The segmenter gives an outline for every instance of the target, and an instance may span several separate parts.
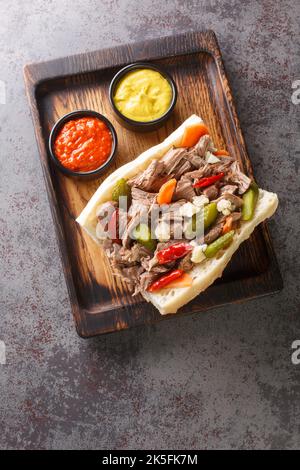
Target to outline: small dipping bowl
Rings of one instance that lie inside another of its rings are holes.
[[[117,134],[111,122],[104,116],[96,111],[88,110],[78,110],[69,113],[60,118],[52,128],[49,138],[49,150],[51,158],[60,171],[69,176],[90,179],[96,178],[105,171],[112,162],[115,156],[117,147]],[[92,117],[104,122],[110,131],[112,138],[112,146],[110,154],[104,163],[97,168],[90,171],[74,171],[64,166],[63,165],[55,154],[55,142],[59,133],[65,124],[69,121],[79,119],[86,117]]]
[[[141,132],[151,131],[159,128],[166,122],[172,113],[176,104],[178,94],[176,84],[172,78],[164,69],[159,66],[148,63],[139,62],[137,63],[131,64],[121,69],[112,79],[109,89],[109,98],[112,109],[118,122],[125,127],[130,130]],[[136,70],[140,70],[149,69],[158,72],[161,76],[167,80],[171,88],[172,96],[169,107],[161,117],[151,121],[139,121],[131,119],[120,112],[115,103],[114,99],[116,90],[121,80],[128,74]]]

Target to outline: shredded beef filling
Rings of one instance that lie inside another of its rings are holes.
[[[230,157],[220,157],[218,163],[207,163],[206,158],[207,152],[215,152],[210,136],[206,135],[199,139],[198,143],[193,148],[172,148],[159,160],[154,160],[140,173],[126,182],[131,190],[131,201],[127,214],[118,208],[122,219],[123,230],[119,241],[114,242],[106,237],[102,241],[115,275],[119,276],[134,289],[134,294],[146,290],[155,281],[165,274],[174,269],[179,269],[188,273],[193,267],[192,250],[181,258],[164,264],[158,264],[157,253],[178,243],[191,243],[190,238],[186,238],[185,232],[178,229],[182,227],[182,219],[179,215],[183,209],[197,208],[196,200],[201,196],[207,201],[216,203],[219,212],[213,223],[199,236],[195,236],[195,241],[199,244],[211,244],[221,236],[229,216],[232,229],[239,228],[243,201],[242,196],[248,189],[252,180],[242,172],[237,161]],[[165,240],[158,239],[154,251],[145,241],[132,238],[132,232],[140,222],[142,213],[146,226],[155,215],[157,219],[155,228],[161,228],[160,224],[169,223],[170,230]],[[177,183],[171,202],[163,207],[157,207],[156,199],[161,187],[172,178],[176,178]],[[114,212],[118,206],[116,202],[110,201],[101,205],[97,212],[98,224],[104,224],[105,216]],[[208,178],[223,173],[223,177],[216,182],[205,187],[197,187],[196,183],[204,178]],[[192,220],[192,213],[187,216]],[[179,240],[178,233],[182,233]]]

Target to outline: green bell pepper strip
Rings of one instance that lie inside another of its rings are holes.
[[[133,230],[133,236],[136,240],[139,243],[151,251],[155,250],[157,244],[156,240],[152,239],[151,236],[151,231],[147,224],[141,223]]]
[[[192,219],[192,229],[195,233],[197,227],[196,223],[197,221],[197,217],[203,217],[203,229],[206,230],[216,219],[218,215],[217,204],[214,202],[208,204],[203,208],[203,212],[194,215]]]
[[[252,182],[248,190],[244,193],[243,197],[242,216],[242,220],[247,221],[251,220],[253,217],[258,198],[259,191],[258,187],[256,183]]]
[[[216,219],[218,215],[217,204],[214,202],[212,202],[204,207],[204,227],[205,231],[209,226],[213,225],[212,224]]]
[[[218,252],[220,250],[227,247],[231,242],[232,242],[235,231],[231,229],[231,231],[222,236],[217,239],[212,243],[208,245],[204,252],[204,253],[207,258],[211,258],[215,256]]]

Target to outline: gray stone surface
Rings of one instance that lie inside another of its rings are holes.
[[[7,344],[7,364],[0,366],[0,448],[113,448],[169,448],[299,448],[300,390],[300,367],[291,363],[291,342],[300,338],[299,305],[299,170],[300,148],[299,119],[300,107],[291,103],[292,82],[300,77],[299,49],[300,7],[297,1],[198,1],[124,0],[10,1],[0,0],[0,79],[6,83],[6,105],[0,105],[0,147],[1,163],[0,228],[1,298],[0,339]],[[242,304],[224,307],[206,314],[177,319],[154,326],[89,340],[80,340],[75,331],[33,132],[33,128],[23,85],[22,68],[23,64],[133,41],[204,28],[213,28],[218,36],[242,125],[258,181],[262,186],[276,191],[280,198],[280,207],[270,226],[284,281],[284,290],[279,294]]]

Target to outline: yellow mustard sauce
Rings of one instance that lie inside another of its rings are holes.
[[[118,110],[126,117],[138,122],[148,122],[161,118],[168,110],[172,100],[172,88],[168,81],[158,72],[154,70],[145,68],[132,71],[125,75],[118,84],[114,96],[114,102]]]

